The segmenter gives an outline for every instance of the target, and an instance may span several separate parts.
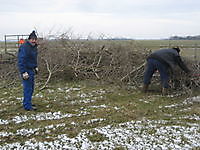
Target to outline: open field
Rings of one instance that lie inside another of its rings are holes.
[[[181,53],[182,56],[187,57],[191,59],[200,60],[200,41],[198,40],[136,40],[137,43],[145,48],[151,49],[152,51],[157,50],[161,48],[166,48],[176,46],[180,46],[182,50]]]
[[[198,40],[136,40],[137,42],[147,48],[153,49],[157,49],[164,45],[177,46],[181,46],[184,47],[182,48],[189,47],[193,46],[197,44],[198,45],[200,45],[200,41]]]
[[[200,98],[197,93],[189,96],[168,96],[164,97],[155,92],[145,95],[136,90],[132,89],[127,90],[113,85],[101,84],[95,81],[65,82],[52,83],[48,89],[41,91],[36,90],[33,101],[38,107],[38,110],[34,112],[26,112],[22,109],[21,104],[22,97],[21,94],[21,85],[7,89],[1,89],[0,102],[0,149],[53,149],[83,149],[138,149],[200,149]]]

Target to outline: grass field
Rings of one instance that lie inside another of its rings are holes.
[[[38,110],[34,112],[28,112],[23,110],[21,105],[22,97],[21,85],[7,89],[1,89],[0,100],[0,149],[90,149],[178,149],[200,149],[200,106],[200,98],[197,91],[189,99],[188,95],[182,96],[161,96],[159,92],[152,92],[148,94],[144,94],[139,91],[131,89],[128,90],[117,86],[105,84],[100,84],[96,81],[82,81],[78,82],[70,82],[66,83],[62,82],[52,83],[47,90],[41,91],[36,90],[32,102],[38,106]]]
[[[184,48],[187,47],[195,46],[196,45],[200,45],[200,40],[136,40],[137,42],[147,48],[156,49],[157,49],[165,45],[168,46],[180,46]]]
[[[33,103],[37,105],[38,110],[28,112],[22,109],[22,85],[17,81],[16,85],[8,88],[0,88],[0,149],[4,150],[13,149],[28,149],[52,150],[57,149],[88,150],[101,149],[110,150],[145,149],[162,149],[166,150],[171,149],[189,149],[196,150],[200,149],[200,89],[196,89],[192,92],[184,93],[180,91],[163,97],[157,89],[153,85],[149,88],[153,91],[146,94],[140,92],[140,90],[130,86],[119,86],[92,80],[78,81],[58,81],[50,82],[47,88],[41,91],[39,89],[39,80],[36,80],[36,86],[33,98]],[[147,40],[141,41],[136,41],[139,46],[150,49],[157,49],[162,45],[166,45],[168,41]],[[185,44],[192,45],[192,42],[198,41],[181,41]],[[189,56],[193,54],[190,50],[184,55]],[[6,81],[0,81],[0,86]]]
[[[161,48],[166,48],[170,47],[177,46],[181,47],[181,55],[185,57],[187,57],[193,60],[200,60],[200,41],[198,40],[136,40],[137,43],[145,48],[149,49],[153,50],[151,51],[157,50]]]
[[[181,53],[185,56],[190,56],[195,54],[195,48],[197,49],[197,53],[199,58],[200,48],[200,40],[134,40],[137,45],[141,47],[153,50],[155,50],[166,47],[180,46],[183,50],[183,53]],[[0,42],[0,52],[2,53],[5,49],[5,44],[4,42]],[[17,47],[15,49],[17,52],[17,48],[18,49],[16,44],[11,43],[11,44],[8,45],[8,50],[10,45],[12,47],[11,50],[14,50],[13,47]],[[129,40],[127,41],[118,41],[122,44],[123,42],[124,44],[131,43],[131,41]],[[95,42],[99,44],[99,43],[101,44],[106,43],[105,39],[104,41],[93,41]]]

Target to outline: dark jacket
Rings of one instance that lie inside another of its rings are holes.
[[[148,59],[152,58],[157,60],[159,61],[168,67],[173,71],[173,70],[177,64],[182,70],[183,70],[187,73],[191,72],[190,71],[187,67],[183,62],[177,50],[175,49],[163,49],[156,51],[151,54],[150,55],[147,59]]]
[[[21,45],[18,52],[18,67],[21,74],[25,72],[28,72],[28,70],[32,70],[36,68],[37,66],[37,56],[38,54],[37,49],[37,45],[33,46],[28,42],[30,41],[27,41],[27,42]]]

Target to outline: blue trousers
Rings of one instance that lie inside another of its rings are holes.
[[[146,85],[150,84],[151,80],[152,77],[155,71],[158,70],[160,74],[161,83],[163,88],[169,88],[169,83],[168,85],[169,77],[168,67],[157,60],[155,59],[148,59],[147,63],[147,67],[144,74],[144,81],[143,81]]]
[[[28,71],[29,76],[28,80],[24,80],[22,81],[23,85],[23,96],[24,94],[23,105],[24,109],[32,109],[32,97],[34,90],[34,72],[31,70]]]

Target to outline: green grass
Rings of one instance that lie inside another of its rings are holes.
[[[200,40],[136,40],[136,43],[144,48],[146,48],[153,51],[157,50],[161,48],[170,48],[174,46],[180,46],[181,48],[181,55],[185,57],[189,58],[193,60],[199,60],[200,58]]]
[[[41,91],[36,90],[32,101],[38,106],[38,110],[34,112],[27,112],[22,109],[20,101],[16,99],[21,97],[21,93],[22,93],[20,84],[15,87],[1,90],[0,99],[0,119],[10,121],[9,125],[0,125],[0,132],[4,132],[13,133],[13,136],[1,137],[0,144],[19,142],[22,143],[31,138],[35,138],[38,141],[53,141],[58,135],[65,134],[72,138],[77,136],[82,130],[91,130],[91,133],[87,135],[91,142],[96,142],[103,141],[108,138],[92,129],[110,125],[115,126],[121,123],[128,122],[134,120],[141,120],[143,117],[151,120],[167,120],[171,122],[170,124],[177,124],[178,119],[184,127],[185,122],[196,123],[200,121],[184,118],[186,119],[179,119],[184,116],[200,115],[200,110],[199,108],[200,104],[190,105],[191,104],[182,105],[183,102],[187,95],[179,97],[166,97],[153,93],[145,94],[134,90],[128,91],[114,85],[100,84],[95,81],[82,81],[78,82],[67,83],[59,82],[51,84],[48,89]],[[60,112],[60,117],[64,114],[70,114],[73,116],[56,119],[50,119],[46,116],[42,116],[43,112],[47,114],[50,112],[52,113],[56,112]],[[26,136],[18,135],[16,134],[22,129],[35,129],[36,131],[32,134]],[[17,116],[21,116],[28,117],[29,119],[20,123],[11,120]],[[148,129],[148,134],[155,134],[155,129]],[[178,105],[175,107],[165,107],[171,105]],[[54,128],[48,127],[53,125],[53,126],[59,126]],[[179,111],[189,108],[191,109],[184,111]],[[41,120],[37,120],[37,115],[38,115]],[[83,115],[77,115],[82,113],[86,113]],[[176,117],[176,120],[172,119]]]
[[[196,45],[200,45],[200,40],[136,40],[137,43],[145,47],[145,48],[154,49],[158,49],[164,46],[170,47],[171,46],[179,46],[183,48],[192,47],[194,47]]]
[[[88,137],[90,140],[90,141],[94,142],[98,142],[103,141],[108,139],[104,136],[104,135],[97,132],[97,131],[93,131],[89,134],[91,135],[88,135]]]

